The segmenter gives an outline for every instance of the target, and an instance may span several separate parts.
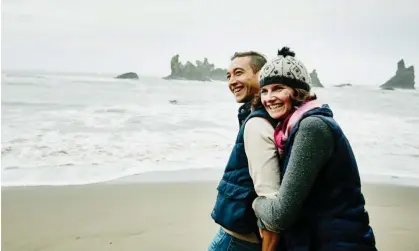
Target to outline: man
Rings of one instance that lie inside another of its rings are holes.
[[[262,54],[252,51],[235,53],[228,68],[227,77],[229,89],[233,94],[237,103],[244,103],[239,109],[238,117],[240,128],[235,144],[225,169],[224,174],[217,188],[218,193],[214,208],[211,215],[215,222],[219,224],[220,228],[209,247],[209,251],[261,250],[262,246],[256,217],[252,208],[252,202],[258,196],[272,196],[279,188],[279,167],[276,152],[276,148],[272,146],[275,122],[271,118],[266,111],[256,111],[251,113],[251,106],[252,100],[259,92],[258,73],[267,60]],[[249,163],[247,157],[250,154],[264,155],[259,158],[251,158],[262,160]],[[245,145],[248,137],[254,137],[252,141],[257,143],[251,145]]]

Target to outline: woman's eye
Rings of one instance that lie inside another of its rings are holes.
[[[272,89],[274,90],[272,91],[276,91],[280,92],[285,89],[282,87],[276,87]]]

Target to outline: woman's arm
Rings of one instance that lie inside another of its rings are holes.
[[[275,198],[260,197],[256,198],[253,205],[256,214],[263,224],[267,225],[270,231],[279,232],[292,224],[298,216],[302,205],[307,197],[313,184],[315,181],[319,172],[324,166],[332,154],[334,147],[334,139],[332,130],[322,119],[315,117],[307,117],[301,121],[300,126],[295,136],[287,168],[283,178],[282,183]]]

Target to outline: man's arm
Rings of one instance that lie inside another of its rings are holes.
[[[280,169],[277,148],[274,142],[274,129],[268,121],[259,117],[255,117],[246,122],[244,134],[244,144],[249,166],[249,171],[253,181],[256,192],[258,196],[264,196],[274,198],[280,187]],[[270,226],[263,226],[262,229],[270,229]]]
[[[244,144],[249,166],[249,171],[253,181],[256,192],[258,196],[264,196],[274,198],[280,187],[280,169],[277,148],[274,142],[274,129],[268,121],[262,118],[255,117],[246,122],[244,134]],[[262,251],[275,251],[280,239],[278,233],[267,231],[274,228],[266,224],[262,226],[258,224],[261,227],[260,234],[263,239],[262,242]]]
[[[269,225],[271,230],[278,232],[290,226],[298,216],[302,205],[309,193],[311,188],[315,181],[319,172],[324,166],[333,152],[334,146],[334,139],[332,130],[322,119],[315,117],[308,117],[301,121],[299,129],[295,136],[286,172],[283,177],[282,183],[277,193],[274,198],[259,197],[255,199],[253,204],[256,215],[265,225]]]
[[[279,163],[277,153],[277,149],[274,142],[274,129],[268,121],[259,117],[255,117],[246,122],[244,133],[244,145],[249,167],[249,171],[254,184],[255,190],[258,196],[274,197],[278,191],[280,186],[280,182]]]

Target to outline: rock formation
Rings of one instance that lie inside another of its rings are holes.
[[[353,85],[350,83],[344,83],[342,84],[334,85],[334,87],[350,87]]]
[[[312,73],[310,73],[311,83],[312,86],[315,87],[324,87],[321,83],[318,77],[316,70],[314,69]]]
[[[209,63],[206,57],[203,62],[197,60],[195,65],[188,60],[184,66],[179,60],[179,55],[174,55],[171,60],[171,74],[163,79],[195,80],[200,81],[222,80],[221,81],[226,79],[227,69],[215,68],[214,65]]]
[[[119,79],[139,79],[139,78],[137,74],[133,72],[127,72],[129,73],[125,73],[120,75],[115,78]]]
[[[403,59],[398,62],[397,66],[397,70],[395,76],[394,76],[385,83],[383,85],[379,86],[384,89],[392,89],[396,88],[403,89],[415,89],[414,84],[415,86],[414,75],[414,66],[411,66],[407,68],[406,69],[404,61]]]

